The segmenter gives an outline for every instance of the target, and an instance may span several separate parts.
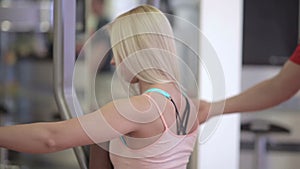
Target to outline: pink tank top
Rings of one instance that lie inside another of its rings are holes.
[[[186,169],[189,158],[194,148],[198,133],[198,128],[190,134],[184,135],[177,135],[172,132],[169,128],[163,116],[159,116],[162,120],[165,130],[159,138],[153,143],[143,148],[139,149],[132,149],[127,146],[123,143],[121,139],[115,139],[110,142],[110,157],[115,169]]]

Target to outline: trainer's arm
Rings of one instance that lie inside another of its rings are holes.
[[[294,63],[290,61],[287,61],[281,70],[277,75],[270,79],[264,81],[233,97],[226,99],[224,109],[224,113],[243,112],[247,112],[260,110],[269,108],[277,105],[287,100],[297,93],[300,87],[300,65]]]
[[[208,102],[200,99],[200,105],[199,110],[198,117],[200,124],[206,121],[212,117],[217,115],[234,113],[239,112],[252,112],[265,109],[270,108],[279,104],[287,100],[297,93],[300,88],[300,65],[296,64],[291,61],[287,61],[279,73],[272,78],[261,82],[253,86],[241,93],[235,96],[230,97],[225,100],[214,102]]]

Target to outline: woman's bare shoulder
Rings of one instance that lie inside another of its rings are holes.
[[[147,96],[143,95],[137,95],[139,96],[134,96],[126,98],[114,100],[102,107],[101,110],[106,112],[113,111],[131,121],[136,122],[140,122],[142,123],[149,122],[149,120],[153,120],[153,118],[157,118],[157,109],[156,107],[151,100]]]
[[[134,111],[138,110],[140,111],[144,111],[148,110],[150,105],[149,98],[147,96],[143,95],[137,95],[139,96],[134,96],[126,98],[118,99],[112,101],[106,105],[104,106],[112,106],[117,109],[122,109],[127,108],[124,110],[129,110]]]

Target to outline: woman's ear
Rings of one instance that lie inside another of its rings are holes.
[[[140,82],[139,81],[139,80],[135,75],[134,78],[132,78],[130,82],[132,84]]]
[[[111,65],[115,66],[116,64],[114,59],[113,56],[110,62]]]

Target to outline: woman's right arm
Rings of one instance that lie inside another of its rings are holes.
[[[0,146],[9,149],[21,152],[30,153],[47,153],[54,152],[78,146],[89,145],[95,143],[105,142],[114,138],[116,138],[124,134],[134,131],[138,128],[138,124],[127,119],[120,114],[112,102],[110,103],[99,110],[81,117],[59,122],[41,123],[36,123],[19,125],[0,127]],[[126,106],[127,102],[124,103]]]
[[[38,123],[26,124],[10,126],[0,127],[0,146],[12,150],[28,153],[47,153],[54,152],[66,149],[71,147],[93,143],[91,139],[86,135],[79,122],[78,119],[70,119],[72,120],[58,122],[42,123]]]

